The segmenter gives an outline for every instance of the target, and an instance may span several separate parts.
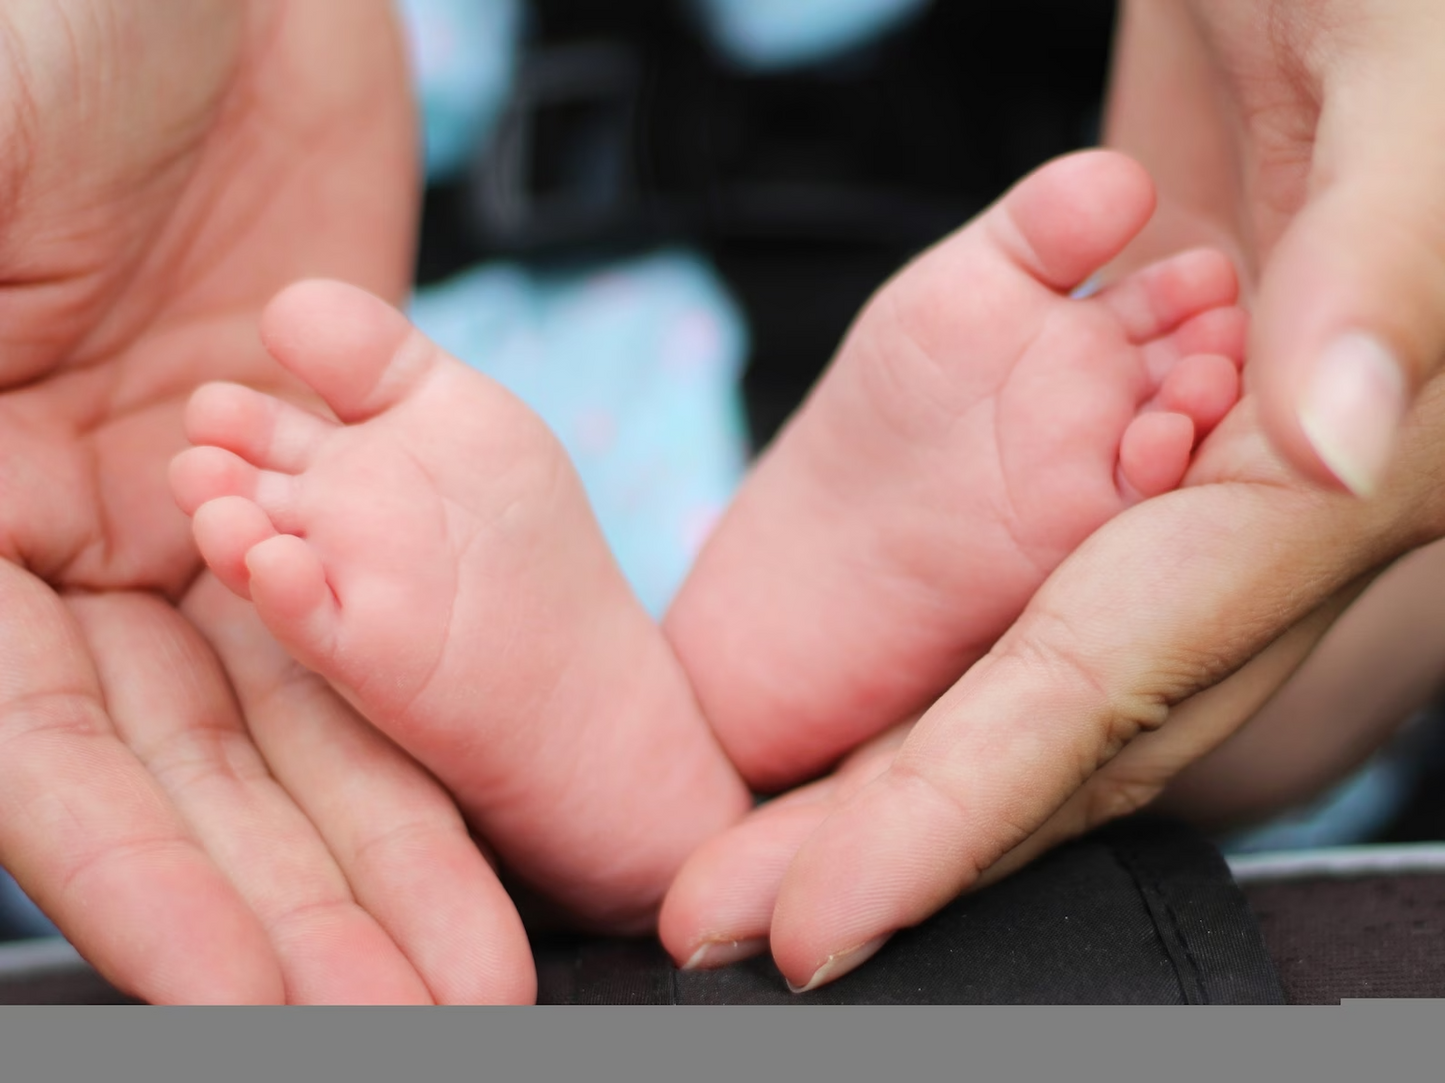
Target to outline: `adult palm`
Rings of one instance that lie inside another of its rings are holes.
[[[180,442],[180,406],[198,381],[220,377],[274,383],[282,378],[252,332],[255,313],[277,288],[308,273],[337,273],[392,297],[405,288],[414,204],[412,130],[394,33],[382,3],[171,0],[140,5],[94,0],[28,0],[0,16],[0,44],[8,61],[0,75],[0,219],[0,387],[4,387],[4,508],[0,510],[0,553],[52,583],[89,588],[149,586],[175,593],[197,569],[186,526],[165,488],[164,461]]]
[[[262,351],[253,325],[262,306],[283,285],[310,274],[342,277],[394,299],[406,288],[416,202],[414,135],[398,34],[385,0],[24,0],[0,11],[0,561],[0,859],[102,972],[146,1000],[505,999],[529,997],[532,979],[519,922],[451,805],[429,777],[276,651],[244,608],[228,605],[203,578],[185,520],[168,495],[167,462],[184,444],[181,407],[196,384],[221,377],[281,389],[284,376]],[[428,913],[407,902],[427,883]]]

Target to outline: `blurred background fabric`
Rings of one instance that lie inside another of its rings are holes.
[[[526,0],[398,0],[407,29],[416,93],[423,120],[425,163],[428,176],[438,180],[464,173],[475,148],[487,142],[511,92],[523,31]]]
[[[418,326],[443,347],[513,391],[548,423],[575,462],[606,537],[643,604],[659,619],[690,566],[700,544],[736,489],[747,463],[746,423],[739,389],[747,337],[741,314],[711,266],[694,252],[675,250],[593,267],[535,272],[514,263],[488,263],[417,293],[411,313]]]
[[[932,0],[690,0],[714,46],[727,58],[742,67],[760,71],[776,70],[829,60],[863,46],[913,19],[929,7]]]

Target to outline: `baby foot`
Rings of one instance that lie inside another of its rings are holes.
[[[1181,483],[1195,447],[1238,399],[1245,321],[1232,268],[1218,252],[1192,252],[1156,265],[1086,300],[1072,296],[1077,287],[1122,250],[1153,213],[1153,187],[1141,167],[1116,154],[1092,151],[1052,163],[1021,183],[993,208],[900,273],[866,308],[818,387],[759,464],[707,546],[664,623],[709,720],[738,769],[758,788],[775,789],[817,773],[846,750],[924,707],[968,668],[1016,618],[1049,573],[1096,529],[1139,499],[1164,493]]]
[[[393,309],[368,294],[340,284],[311,282],[284,291],[263,316],[263,339],[276,359],[315,391],[336,415],[333,420],[236,385],[210,385],[195,393],[186,418],[193,449],[176,459],[171,482],[208,564],[231,589],[252,600],[266,625],[300,662],[324,676],[373,723],[435,774],[514,874],[595,926],[620,932],[646,929],[674,872],[696,844],[743,814],[748,796],[700,717],[682,672],[660,633],[633,597],[606,548],[571,463],[544,424],[500,386],[440,351]]]

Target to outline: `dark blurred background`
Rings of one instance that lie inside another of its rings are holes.
[[[707,252],[747,312],[754,343],[744,389],[755,448],[766,442],[813,382],[861,305],[882,281],[918,250],[960,225],[1036,164],[1096,140],[1114,15],[1113,0],[938,0],[920,20],[838,60],[778,74],[747,73],[720,59],[676,0],[537,0],[511,108],[486,156],[466,179],[428,191],[418,281],[429,284],[479,260],[517,256],[532,265],[628,255],[672,242]]]

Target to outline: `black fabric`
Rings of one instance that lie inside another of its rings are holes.
[[[142,1003],[118,991],[91,969],[60,972],[17,979],[0,980],[0,1005],[134,1005]]]
[[[0,971],[0,1005],[105,1005],[141,1003],[118,991],[90,967],[81,964],[34,967],[7,972]]]
[[[1194,832],[1166,821],[1139,820],[1114,826],[1060,850],[999,885],[960,900],[922,926],[901,933],[865,967],[814,993],[795,997],[768,959],[757,959],[720,971],[676,972],[659,948],[646,943],[564,942],[539,945],[539,1002],[554,1004],[1284,1004],[1285,996],[1246,903],[1217,852]]]
[[[1246,885],[1244,891],[1281,978],[1289,1004],[1332,1004],[1348,998],[1445,998],[1445,874],[1396,874],[1347,878],[1315,877]]]

